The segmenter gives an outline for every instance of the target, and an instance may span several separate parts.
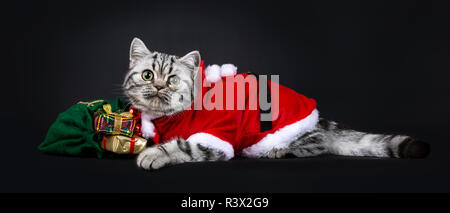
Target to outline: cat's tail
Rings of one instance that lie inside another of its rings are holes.
[[[325,132],[326,138],[326,146],[329,153],[338,155],[355,156],[393,157],[396,158],[425,158],[430,152],[430,145],[424,142],[405,135],[392,135],[367,133],[354,130],[344,127],[336,122],[323,119],[320,119],[319,124],[320,129]]]

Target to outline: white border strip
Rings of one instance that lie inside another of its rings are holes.
[[[246,148],[242,150],[242,155],[247,157],[256,158],[262,157],[266,153],[271,150],[275,148],[286,148],[292,140],[296,137],[305,133],[313,129],[317,123],[319,119],[319,114],[317,109],[314,109],[312,113],[305,118],[292,124],[286,126],[271,134],[266,135],[262,140],[255,144]]]
[[[231,144],[211,134],[205,133],[197,133],[192,135],[186,140],[190,143],[195,144],[200,144],[206,147],[214,149],[221,151],[225,154],[226,160],[228,160],[234,157],[234,150]]]

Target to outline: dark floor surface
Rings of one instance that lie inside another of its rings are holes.
[[[450,12],[449,1],[275,1],[130,1],[78,1],[7,1],[2,8],[2,39],[6,56],[2,62],[1,158],[0,192],[450,192],[450,143],[448,136],[450,99],[448,98],[450,61]],[[279,74],[281,84],[316,100],[322,117],[340,122],[358,130],[380,133],[396,133],[414,136],[431,144],[432,152],[430,157],[422,160],[384,159],[327,156],[316,158],[270,160],[266,159],[238,159],[227,162],[191,163],[165,168],[155,172],[146,172],[137,168],[133,159],[110,159],[76,158],[44,155],[36,149],[58,114],[79,101],[124,97],[120,86],[128,66],[129,43],[136,36],[144,40],[150,49],[182,56],[192,50],[199,50],[206,64],[232,63],[239,67],[238,73]]]
[[[35,150],[29,149],[22,152],[25,156],[18,156],[7,160],[15,163],[4,163],[1,186],[0,192],[450,192],[450,165],[448,160],[440,154],[445,150],[436,150],[428,159],[386,159],[328,156],[313,158],[296,158],[272,160],[268,159],[236,159],[226,162],[189,163],[164,168],[154,172],[147,172],[137,168],[134,159],[102,159],[66,157],[46,155]]]

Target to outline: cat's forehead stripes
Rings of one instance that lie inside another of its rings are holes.
[[[154,52],[152,58],[153,59],[152,64],[152,69],[160,74],[160,76],[165,76],[163,75],[170,74],[173,70],[173,65],[177,57],[177,56],[165,54],[165,53]]]

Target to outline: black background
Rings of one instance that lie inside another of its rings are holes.
[[[2,157],[1,192],[450,192],[448,124],[450,101],[448,96],[449,86],[447,73],[450,69],[450,6],[448,2],[426,1],[300,1],[160,1],[19,1],[3,3],[1,16],[3,52],[2,63],[3,94],[2,115]],[[412,160],[335,157],[272,160],[262,159],[237,159],[229,162],[207,163],[191,163],[165,168],[156,172],[145,172],[137,168],[133,159],[98,159],[49,156],[38,152],[37,147],[44,138],[47,130],[58,114],[79,101],[123,97],[120,86],[127,69],[129,45],[133,37],[140,37],[150,49],[182,56],[191,50],[199,50],[206,64],[232,63],[238,66],[238,72],[250,71],[259,74],[278,74],[282,84],[317,100],[321,115],[363,131],[409,134],[432,144],[432,155],[425,160]]]

